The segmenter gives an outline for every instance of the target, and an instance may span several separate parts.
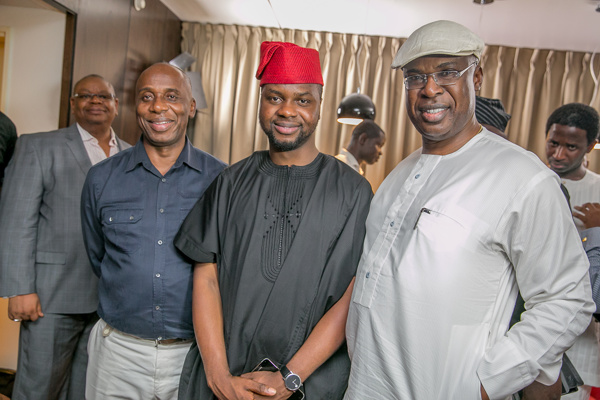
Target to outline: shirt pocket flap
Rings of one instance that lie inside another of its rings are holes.
[[[139,221],[142,217],[143,213],[143,209],[118,209],[113,208],[109,209],[102,210],[102,221],[104,225],[120,224],[135,223]]]
[[[55,264],[62,265],[66,264],[66,253],[62,252],[54,252],[36,251],[36,263],[43,264]]]

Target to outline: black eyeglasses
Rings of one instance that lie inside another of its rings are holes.
[[[115,99],[116,96],[112,94],[108,93],[103,93],[99,94],[93,93],[74,93],[72,97],[80,99],[83,101],[88,101],[93,100],[94,97],[97,97],[100,101],[107,102],[111,100]]]
[[[447,70],[426,74],[413,75],[405,77],[404,83],[407,90],[421,89],[427,86],[428,76],[432,76],[437,85],[444,86],[454,85],[467,70],[478,63],[474,62],[461,71]]]

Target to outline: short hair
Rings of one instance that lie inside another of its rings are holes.
[[[546,136],[554,123],[555,124],[563,125],[577,128],[586,131],[588,145],[598,139],[598,136],[600,128],[600,120],[598,112],[593,108],[584,104],[578,103],[569,103],[557,108],[549,117],[546,124]]]
[[[377,137],[381,134],[386,135],[383,131],[373,120],[369,119],[365,119],[355,127],[352,133],[352,139],[356,141],[361,134],[366,133],[368,139]]]
[[[177,65],[164,61],[160,61],[162,62],[157,62],[152,64],[143,70],[140,74],[140,75],[148,69],[155,66],[160,65],[162,65],[167,66],[173,68],[179,72],[183,77],[189,87],[191,92],[192,87],[192,83],[190,78],[186,72],[186,71]],[[139,80],[139,75],[138,78]],[[137,86],[137,81],[136,84]]]
[[[101,80],[105,82],[112,90],[114,94],[116,94],[115,90],[112,84],[108,81],[102,76],[98,74],[89,74],[78,80],[73,87],[73,90],[75,90],[79,84],[85,80],[92,78],[100,79]]]

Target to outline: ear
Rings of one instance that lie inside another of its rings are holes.
[[[358,142],[360,145],[364,145],[368,138],[366,133],[361,133],[358,138]]]
[[[115,97],[114,102],[115,100],[115,116],[118,116],[118,108],[119,102],[118,98]]]
[[[483,77],[483,71],[479,63],[476,67],[473,78],[474,86],[476,92],[480,91],[482,83]]]
[[[188,117],[191,118],[192,118],[195,116],[196,112],[196,102],[194,98],[193,97],[190,105],[190,109]]]
[[[588,147],[586,151],[586,153],[590,153],[591,151],[598,142],[597,138],[596,140],[593,141]]]

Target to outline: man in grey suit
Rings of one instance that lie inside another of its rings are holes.
[[[87,356],[86,348],[90,330],[97,320],[97,279],[90,266],[83,243],[79,210],[81,191],[88,171],[92,165],[130,146],[116,137],[111,125],[117,113],[118,100],[111,84],[98,75],[89,75],[77,82],[70,102],[76,122],[70,127],[50,132],[22,135],[18,140],[13,158],[7,167],[0,204],[0,296],[9,297],[8,316],[15,321],[21,321],[17,373],[12,399],[84,399]]]

